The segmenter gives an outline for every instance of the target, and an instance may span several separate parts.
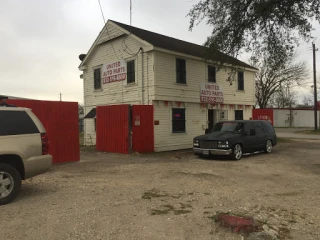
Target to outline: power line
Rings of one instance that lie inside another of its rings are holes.
[[[108,27],[106,27],[106,31],[109,38],[109,42],[110,40],[111,42],[110,42],[115,55],[118,60],[119,58],[118,56],[111,40],[111,37],[108,30]],[[100,0],[98,0],[98,1],[100,8],[102,16],[104,23],[104,24],[106,23],[104,15],[101,4]]]
[[[102,16],[104,23],[106,23],[104,15],[100,1],[101,0],[98,0],[98,1],[100,8]]]

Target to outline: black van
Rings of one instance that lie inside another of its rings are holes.
[[[198,136],[193,139],[193,148],[196,155],[225,155],[232,156],[233,159],[238,160],[245,154],[263,151],[267,153],[271,153],[272,149],[277,143],[277,139],[275,131],[273,127],[269,121],[251,120],[242,120],[238,121],[225,121],[217,123],[212,131],[204,135]]]

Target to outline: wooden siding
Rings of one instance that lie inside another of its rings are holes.
[[[154,52],[155,74],[155,92],[157,100],[178,101],[199,103],[199,98],[200,82],[208,82],[207,65],[204,61],[197,60],[189,58],[186,58],[186,72],[187,84],[176,84],[176,78],[175,59],[180,56],[156,51]],[[237,80],[230,85],[226,80],[228,76],[228,72],[222,68],[216,75],[217,83],[223,85],[225,104],[235,104],[254,105],[255,101],[255,89],[254,72],[250,71],[244,71],[244,91],[237,91]]]
[[[159,125],[154,126],[155,142],[155,152],[164,151],[168,151],[182,149],[187,149],[192,148],[192,142],[194,137],[200,135],[204,134],[207,127],[208,115],[208,107],[203,107],[198,103],[189,103],[183,104],[178,107],[176,103],[172,102],[167,106],[161,101],[156,101],[154,104],[154,121],[159,120]],[[186,133],[172,133],[172,108],[185,108],[186,114]],[[237,109],[230,109],[229,106],[221,109],[217,109],[217,116],[221,110],[228,111],[228,116],[227,120],[234,120],[235,116],[234,111]],[[243,110],[243,116],[245,120],[249,120],[252,115],[252,108],[240,109]],[[220,121],[217,117],[215,121]]]
[[[126,35],[116,27],[109,25],[107,30],[103,33],[98,41],[99,44],[95,47],[91,54],[86,61],[86,69],[83,73],[84,79],[84,92],[85,114],[86,114],[94,107],[103,105],[120,104],[124,103],[129,104],[142,104],[142,55],[140,50],[139,54],[138,52],[141,47],[145,49],[149,47],[143,44],[130,35]],[[94,73],[94,69],[102,66],[102,64],[114,62],[122,58],[127,61],[135,59],[135,83],[131,84],[127,84],[127,81],[123,81],[106,84],[102,84],[102,89],[94,90],[94,81],[93,77]],[[151,103],[154,98],[154,93],[153,52],[146,52],[143,54],[144,68],[144,104]],[[84,129],[85,133],[85,144],[90,145],[96,143],[96,135],[94,129],[94,119],[85,119],[85,125]],[[109,38],[109,36],[116,39],[106,42]],[[130,50],[123,51],[123,49],[126,45]],[[138,53],[134,56],[130,53]]]

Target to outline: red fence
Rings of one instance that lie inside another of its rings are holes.
[[[98,106],[96,112],[97,125],[96,134],[96,148],[98,151],[122,153],[126,154],[132,151],[142,153],[154,151],[154,135],[153,106],[149,105],[135,105],[131,107],[130,105],[112,105],[108,106]]]
[[[7,101],[8,104],[12,104],[18,106],[32,109],[33,113],[37,116],[44,126],[46,130],[49,140],[49,152],[53,157],[53,163],[55,164],[69,162],[79,161],[80,159],[79,141],[78,120],[78,103],[74,102],[61,102],[49,101],[27,100],[14,100],[12,99]]]
[[[130,105],[113,105],[111,106],[98,106],[96,112],[96,119],[97,123],[96,134],[96,149],[99,151],[110,152],[125,153],[125,154],[129,153],[129,115]]]
[[[252,113],[253,120],[266,120],[270,121],[273,126],[274,124],[274,118],[273,109],[254,109],[253,108]]]
[[[136,105],[132,106],[132,145],[133,151],[141,153],[149,152],[153,152],[154,150],[154,112],[153,105]]]

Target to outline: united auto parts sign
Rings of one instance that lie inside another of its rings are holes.
[[[127,72],[126,63],[123,59],[112,63],[107,64],[103,64],[102,69],[102,80],[103,84],[126,80]]]
[[[223,93],[223,89],[221,85],[216,84],[212,83],[201,83],[200,86],[200,102],[203,103],[223,103],[224,101]]]

